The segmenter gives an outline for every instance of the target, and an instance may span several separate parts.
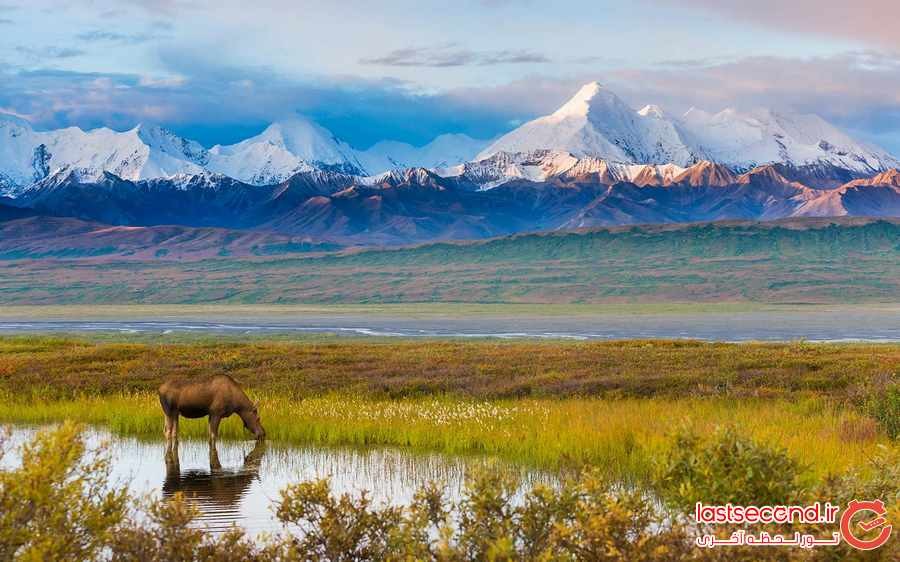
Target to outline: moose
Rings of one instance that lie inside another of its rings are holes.
[[[166,418],[164,431],[167,442],[177,441],[179,416],[187,418],[196,418],[209,417],[209,440],[214,443],[218,437],[218,431],[221,420],[236,413],[241,419],[246,429],[253,433],[257,440],[263,440],[266,434],[261,424],[257,406],[247,396],[236,381],[231,376],[220,374],[207,380],[195,381],[180,379],[169,379],[160,386],[158,391],[160,403]]]

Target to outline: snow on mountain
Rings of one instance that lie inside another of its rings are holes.
[[[898,161],[884,150],[857,141],[816,115],[785,114],[764,109],[747,112],[727,109],[713,115],[700,110],[691,109],[680,119],[680,126],[694,149],[706,159],[725,164],[737,169],[749,169],[755,166],[770,163],[784,163],[799,167],[821,164],[826,164],[864,174],[875,173],[897,165]]]
[[[273,123],[258,135],[232,145],[217,145],[209,150],[208,169],[254,185],[274,184],[285,180],[297,173],[323,169],[358,174],[364,171],[353,149],[326,129],[310,120],[297,116],[285,121]]]
[[[481,153],[479,159],[487,158],[498,152],[531,152],[544,149],[567,152],[577,156],[591,156],[615,162],[651,164],[672,163],[683,166],[697,160],[696,156],[685,143],[674,122],[669,119],[655,105],[636,112],[612,92],[595,81],[584,86],[565,104],[552,114],[529,122],[504,135]]]
[[[5,115],[0,116],[0,191],[11,194],[64,168],[77,171],[84,178],[99,177],[106,171],[125,179],[135,180],[180,174],[193,174],[202,172],[207,160],[207,151],[196,142],[185,140],[160,127],[138,126],[128,131],[118,132],[105,128],[87,131],[74,127],[44,132],[34,131],[26,121]]]
[[[490,189],[515,179],[519,179],[536,182],[546,181],[555,178],[563,181],[580,180],[595,180],[608,185],[624,181],[632,182],[640,186],[649,185],[661,185],[670,183],[687,169],[675,164],[630,164],[610,161],[596,157],[578,157],[566,151],[537,150],[530,152],[498,152],[484,159],[465,163],[452,168],[440,171],[443,177],[458,177],[481,186],[482,190]]]
[[[218,145],[207,151],[198,143],[184,139],[160,127],[138,126],[128,131],[118,132],[106,128],[86,131],[74,127],[46,132],[35,132],[28,122],[13,116],[0,114],[0,193],[11,195],[61,169],[72,171],[84,180],[101,177],[103,172],[110,172],[124,179],[135,180],[213,173],[224,175],[254,185],[278,184],[296,174],[322,170],[357,175],[375,175],[389,170],[416,167],[445,168],[470,160],[486,143],[461,134],[441,135],[422,148],[395,141],[382,141],[365,151],[357,151],[314,122],[299,116],[272,124],[260,134],[232,145]]]
[[[882,149],[857,141],[817,116],[781,113],[763,109],[745,113],[730,108],[713,115],[693,108],[680,118],[669,117],[658,107],[651,104],[636,112],[613,93],[595,81],[584,86],[565,104],[552,114],[531,121],[501,137],[479,155],[477,159],[485,159],[499,152],[531,154],[540,150],[564,151],[579,157],[587,156],[623,163],[656,164],[672,163],[684,167],[701,160],[708,160],[742,171],[767,163],[780,163],[795,167],[829,166],[862,174],[872,174],[898,165],[898,160]]]
[[[356,152],[359,161],[369,174],[375,175],[395,169],[414,168],[419,167],[431,169],[446,169],[470,161],[484,148],[488,141],[478,140],[463,134],[445,134],[437,137],[424,146],[418,147],[406,143],[388,140],[379,142],[366,150]]]
[[[313,121],[299,116],[271,124],[262,133],[232,145],[218,145],[209,150],[159,127],[140,125],[123,133],[104,128],[86,131],[73,127],[40,133],[19,117],[0,114],[0,195],[16,196],[22,189],[64,169],[87,181],[107,172],[130,181],[214,173],[253,185],[278,184],[297,174],[321,171],[375,177],[392,170],[423,168],[488,189],[515,179],[534,181],[597,181],[601,183],[630,182],[640,187],[679,183],[722,185],[730,183],[733,175],[767,164],[777,164],[784,178],[821,188],[836,188],[851,180],[900,166],[898,160],[883,150],[855,140],[817,116],[785,114],[763,109],[745,113],[730,108],[713,115],[694,108],[677,119],[653,104],[636,111],[609,90],[594,82],[585,85],[556,112],[525,124],[494,141],[479,153],[486,143],[460,134],[441,135],[421,148],[397,141],[382,141],[363,151],[356,150]],[[687,169],[706,161],[705,167]]]

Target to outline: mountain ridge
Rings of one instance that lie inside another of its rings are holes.
[[[429,168],[445,176],[459,175],[461,168],[475,168],[482,162],[496,163],[498,154],[508,154],[508,175],[492,171],[493,179],[478,182],[488,188],[515,177],[539,178],[515,163],[543,153],[567,154],[583,168],[572,173],[607,173],[601,169],[588,170],[588,158],[604,162],[607,169],[635,165],[687,167],[705,160],[726,166],[734,173],[742,173],[764,164],[780,164],[786,177],[819,187],[834,187],[899,166],[900,161],[882,149],[857,141],[819,117],[761,109],[745,112],[729,108],[712,114],[695,108],[675,118],[653,104],[636,111],[599,82],[590,82],[554,112],[524,124],[492,141],[481,141],[459,134],[442,135],[419,147],[396,141],[382,141],[365,150],[354,149],[322,126],[298,114],[271,124],[260,133],[232,145],[217,145],[208,149],[159,126],[139,125],[121,133],[105,128],[84,131],[76,127],[36,132],[26,120],[0,112],[0,195],[11,196],[65,167],[81,170],[82,176],[99,178],[105,171],[131,181],[216,172],[255,186],[277,184],[299,173],[321,170],[371,177],[391,170],[415,167]],[[662,170],[638,170],[647,182]]]
[[[692,108],[680,118],[669,117],[657,106],[649,105],[635,111],[614,93],[596,81],[585,85],[569,100],[553,113],[530,121],[502,136],[480,153],[477,159],[486,159],[499,152],[530,153],[540,150],[564,151],[579,157],[597,157],[613,162],[632,164],[674,164],[685,167],[703,159],[725,165],[737,171],[746,171],[760,165],[780,163],[798,167],[828,164],[832,167],[869,175],[900,164],[897,159],[882,149],[855,140],[818,116],[786,113],[763,109],[744,112],[729,108],[714,114]]]
[[[177,225],[261,230],[350,245],[390,245],[439,240],[492,237],[522,232],[647,223],[675,223],[721,220],[767,220],[808,216],[900,216],[900,172],[884,172],[866,180],[855,180],[834,189],[816,189],[785,177],[775,165],[765,165],[736,176],[722,165],[703,161],[689,167],[611,164],[597,159],[578,160],[557,153],[539,155],[528,165],[545,171],[542,177],[523,164],[524,173],[487,189],[463,175],[445,177],[424,168],[403,169],[368,178],[320,170],[299,173],[278,184],[257,187],[216,173],[130,181],[105,171],[101,178],[84,177],[75,170],[60,171],[23,191],[18,199],[6,201],[42,214],[128,226]]]

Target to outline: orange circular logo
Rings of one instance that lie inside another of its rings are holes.
[[[885,516],[886,510],[883,501],[879,500],[866,501],[852,500],[841,516],[840,525],[841,534],[844,540],[853,547],[860,550],[873,550],[885,544],[891,535],[892,529]],[[881,526],[881,530],[877,536],[871,539],[859,539],[854,533],[854,527],[858,527],[863,535]],[[853,525],[851,520],[857,513],[871,511],[875,516],[860,521]]]

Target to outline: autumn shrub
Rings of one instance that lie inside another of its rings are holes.
[[[897,374],[873,377],[866,381],[851,393],[853,405],[859,410],[878,422],[891,439],[898,439],[900,435],[900,383],[897,379]]]
[[[524,491],[509,473],[487,466],[470,477],[460,498],[452,501],[436,483],[422,487],[407,506],[376,505],[368,495],[334,494],[328,480],[302,482],[285,488],[274,508],[283,530],[254,540],[238,528],[219,534],[205,533],[197,524],[198,510],[180,494],[167,499],[133,498],[124,491],[110,488],[108,456],[101,450],[87,450],[78,425],[67,423],[40,433],[22,449],[21,466],[0,470],[0,560],[223,561],[422,561],[451,562],[474,560],[497,561],[838,560],[897,560],[897,541],[869,554],[842,547],[827,549],[696,548],[692,542],[699,530],[681,510],[671,510],[647,491],[610,483],[597,470]],[[799,486],[801,468],[781,452],[748,439],[732,428],[721,429],[708,439],[682,433],[661,465],[656,488],[665,501],[680,504],[700,498],[708,502],[760,503],[817,499],[843,503],[855,498],[882,498],[890,505],[889,519],[899,520],[900,462],[895,448],[883,447],[871,465],[828,479],[808,491]],[[833,530],[811,526],[800,529],[824,535]],[[0,438],[0,454],[6,449]]]
[[[126,491],[108,487],[109,458],[101,453],[88,455],[80,426],[65,422],[55,430],[42,432],[21,449],[21,467],[9,470],[0,470],[0,560],[85,560],[97,557],[109,543],[124,520],[129,499]]]
[[[783,504],[799,497],[802,492],[800,481],[802,467],[784,451],[755,441],[738,433],[734,427],[718,428],[709,439],[703,439],[695,433],[686,430],[675,436],[674,443],[665,459],[659,463],[655,485],[661,496],[676,506],[690,513],[697,501],[707,504],[768,505]]]

